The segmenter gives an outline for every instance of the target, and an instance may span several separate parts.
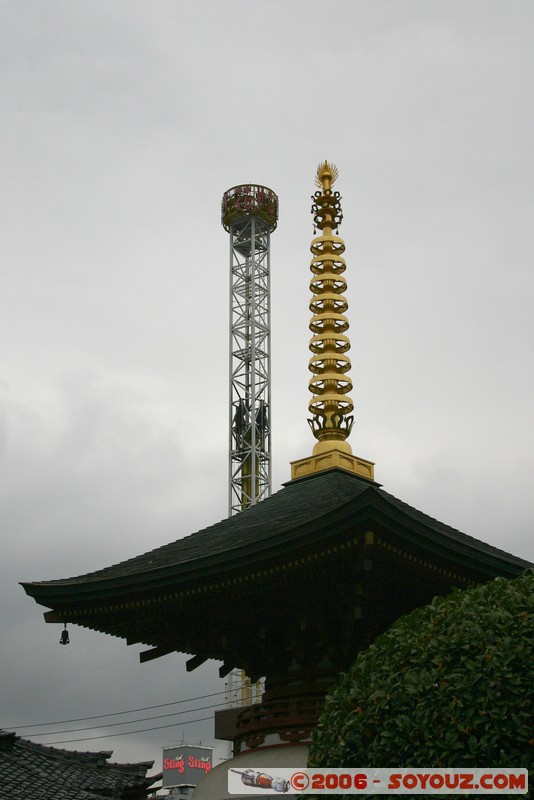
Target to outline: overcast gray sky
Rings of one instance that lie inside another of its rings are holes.
[[[376,461],[376,478],[388,491],[436,518],[522,557],[533,560],[534,396],[533,146],[534,6],[529,0],[269,0],[19,0],[0,2],[1,347],[0,514],[2,531],[0,664],[1,724],[26,734],[40,729],[17,727],[159,704],[218,690],[216,664],[186,676],[181,655],[139,665],[137,650],[109,637],[71,627],[71,646],[59,647],[59,628],[42,622],[42,612],[18,585],[18,581],[62,578],[100,568],[181,537],[226,516],[227,446],[228,237],[220,225],[220,200],[226,188],[251,181],[267,185],[280,195],[280,223],[272,238],[274,490],[289,478],[289,461],[309,455],[313,442],[307,424],[310,204],[316,166],[325,157],[338,165],[343,207],[356,424],[350,441],[355,454]],[[79,749],[113,749],[118,760],[160,759],[160,746],[183,738],[212,743],[211,722],[70,745]],[[172,724],[173,718],[138,725]]]

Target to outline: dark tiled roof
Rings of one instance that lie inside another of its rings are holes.
[[[205,558],[229,561],[235,556],[241,558],[243,549],[258,551],[269,548],[274,540],[283,539],[296,530],[304,530],[321,520],[332,511],[366,491],[371,485],[367,482],[349,479],[342,473],[336,471],[335,475],[331,474],[318,476],[316,481],[304,480],[289,484],[281,490],[245,512],[232,517],[145,554],[86,576],[85,580],[97,580],[111,573],[126,575],[173,565],[186,570],[189,566],[198,564]],[[77,581],[76,577],[62,582]]]
[[[516,556],[464,533],[418,510],[381,489],[376,492],[391,509],[392,515],[396,515],[398,519],[404,518],[407,524],[412,525],[418,536],[424,531],[424,539],[426,547],[429,551],[461,555],[466,564],[479,568],[482,573],[487,569],[488,574],[513,576],[524,570],[533,566],[531,562]]]
[[[134,764],[119,764],[109,763],[112,751],[89,752],[66,751],[49,746],[41,745],[19,737],[12,733],[0,731],[0,797],[4,800],[107,800],[111,797],[132,800],[139,800],[146,797],[148,789],[161,778],[160,774],[149,777],[145,774],[153,765],[153,761]]]
[[[296,643],[305,640],[309,613],[317,621],[335,596],[328,627],[323,629],[321,642],[311,643],[316,650],[329,646],[329,658],[339,672],[347,667],[358,650],[400,616],[457,587],[501,577],[514,577],[529,566],[528,562],[479,541],[424,514],[383,491],[376,483],[360,479],[338,469],[292,481],[270,498],[244,512],[163,547],[87,575],[55,581],[24,584],[26,592],[49,610],[44,617],[49,622],[70,622],[152,647],[140,655],[143,662],[176,651],[189,653],[188,670],[210,657],[223,662],[221,676],[236,665],[257,676],[275,673]],[[249,625],[263,632],[255,644],[239,633]],[[346,637],[330,643],[328,630],[335,631],[334,617]],[[280,616],[280,596],[285,598],[287,613]],[[266,646],[276,640],[277,648]]]
[[[86,575],[58,580],[23,584],[26,592],[45,605],[66,594],[73,596],[85,590],[93,595],[108,592],[112,581],[115,594],[130,591],[140,580],[145,587],[170,579],[184,583],[201,575],[207,577],[232,569],[256,563],[262,559],[298,548],[300,542],[307,542],[316,535],[322,536],[340,519],[371,509],[397,527],[408,538],[416,535],[429,549],[446,555],[448,550],[468,563],[486,566],[489,574],[516,574],[529,566],[527,562],[467,535],[430,517],[387,493],[376,484],[338,470],[332,470],[291,482],[268,499],[242,513],[147,553]]]

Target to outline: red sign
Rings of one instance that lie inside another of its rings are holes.
[[[162,784],[163,788],[173,787],[185,785],[196,786],[203,776],[209,773],[212,767],[212,749],[199,746],[182,745],[179,747],[165,748],[163,752],[163,779]]]

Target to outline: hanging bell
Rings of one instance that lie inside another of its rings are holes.
[[[61,635],[59,643],[63,645],[66,645],[70,643],[69,635],[66,624],[65,622],[64,630],[61,633]]]

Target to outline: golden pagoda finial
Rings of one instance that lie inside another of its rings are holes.
[[[351,453],[350,445],[345,441],[351,431],[353,419],[350,415],[354,407],[348,394],[352,389],[352,384],[347,374],[351,366],[350,359],[346,354],[350,347],[349,338],[344,335],[350,325],[344,313],[349,306],[343,294],[347,287],[343,274],[347,266],[341,255],[345,249],[344,241],[333,233],[340,225],[342,218],[339,192],[333,193],[331,187],[338,175],[338,169],[326,161],[317,168],[316,184],[320,187],[313,197],[312,211],[315,227],[322,231],[322,235],[312,240],[311,251],[314,257],[310,266],[313,276],[310,287],[314,296],[309,304],[313,316],[310,323],[310,330],[314,335],[310,342],[310,349],[313,354],[308,367],[313,374],[308,387],[315,396],[308,404],[312,418],[308,421],[318,442],[314,449],[314,454],[325,451],[335,441],[339,449]]]
[[[347,354],[351,343],[345,334],[350,325],[345,314],[349,305],[344,295],[347,285],[343,275],[347,267],[342,254],[346,248],[343,239],[333,233],[339,226],[343,218],[339,192],[333,192],[332,187],[339,174],[336,166],[325,161],[318,166],[315,182],[318,188],[312,198],[312,211],[315,229],[319,229],[322,234],[313,239],[310,250],[313,256],[310,266],[313,276],[309,285],[313,295],[309,308],[313,315],[309,325],[313,335],[309,345],[312,356],[309,362],[309,369],[313,374],[309,382],[309,390],[314,396],[309,403],[311,417],[308,421],[317,441],[311,458],[292,463],[292,478],[334,467],[339,467],[373,480],[373,463],[353,456],[351,448],[346,440],[352,430],[354,405],[348,394],[353,388],[348,373],[352,365]]]

